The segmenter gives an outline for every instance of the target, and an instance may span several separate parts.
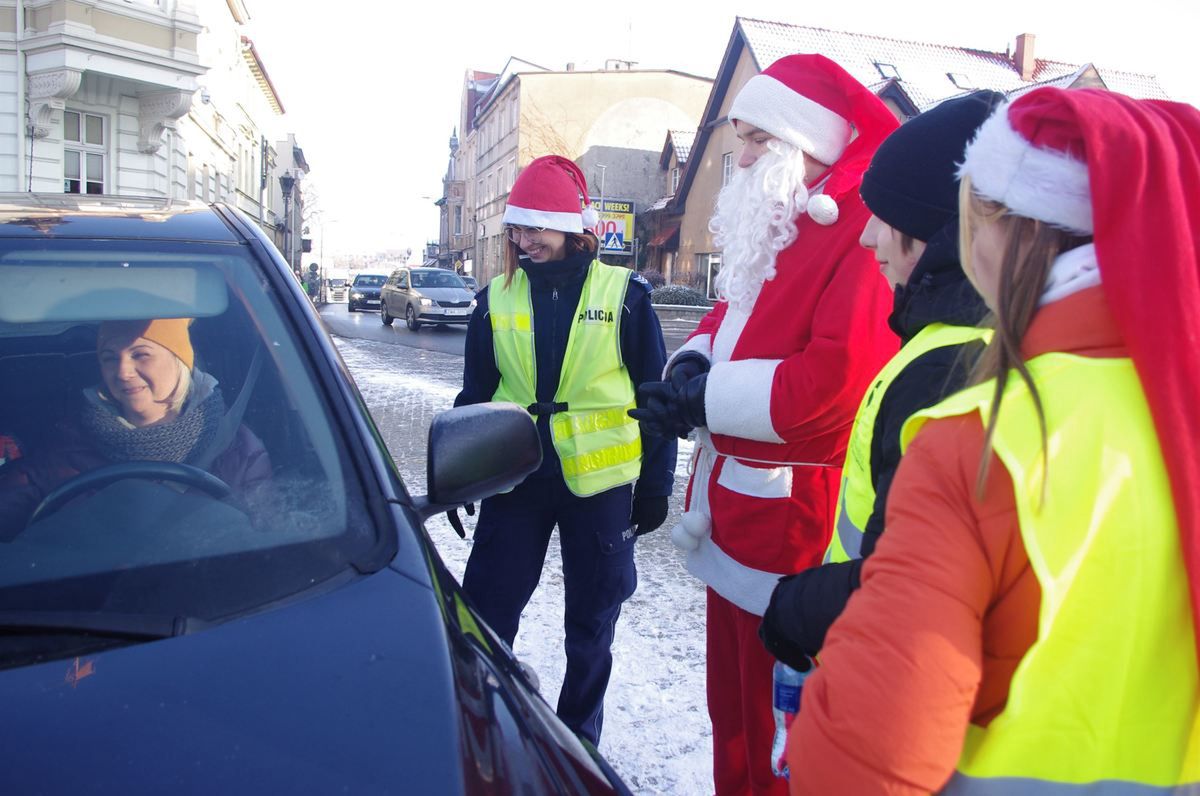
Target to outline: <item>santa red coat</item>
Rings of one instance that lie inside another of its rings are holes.
[[[688,499],[688,511],[671,537],[688,552],[687,568],[724,598],[753,614],[763,615],[778,578],[820,563],[830,538],[848,435],[857,409],[873,378],[900,345],[886,323],[893,295],[872,254],[857,242],[870,214],[854,190],[839,200],[838,220],[830,226],[819,225],[806,214],[797,218],[798,239],[776,257],[776,277],[765,283],[750,313],[720,303],[704,318],[680,351],[699,351],[712,362],[704,398],[708,429],[699,429]]]

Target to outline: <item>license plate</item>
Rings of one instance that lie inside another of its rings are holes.
[[[462,309],[452,308],[446,310],[447,314],[457,316],[461,316],[469,314],[470,310],[469,308]]]
[[[378,306],[380,302],[378,300],[366,299],[363,303],[368,306]]]

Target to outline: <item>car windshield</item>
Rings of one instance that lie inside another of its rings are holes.
[[[412,287],[435,288],[465,288],[463,281],[458,275],[448,271],[412,271]]]
[[[355,279],[353,284],[357,287],[379,287],[383,285],[387,277],[380,275],[358,275]]]
[[[254,610],[329,580],[376,546],[376,534],[338,424],[314,376],[313,363],[297,340],[292,322],[257,262],[239,245],[149,241],[0,241],[0,607],[28,611],[115,611],[216,620]],[[147,358],[164,352],[173,370],[151,370]],[[158,411],[173,413],[145,423]]]

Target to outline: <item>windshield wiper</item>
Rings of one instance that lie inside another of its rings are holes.
[[[28,632],[41,633],[82,634],[118,638],[143,639],[160,639],[183,635],[210,627],[213,623],[193,617],[116,612],[88,611],[0,610],[0,635]]]

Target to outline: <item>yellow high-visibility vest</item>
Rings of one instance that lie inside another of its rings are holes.
[[[636,405],[634,387],[620,352],[620,327],[624,300],[632,271],[596,262],[591,263],[571,326],[554,402],[566,408],[552,412],[550,423],[551,435],[568,489],[577,496],[589,496],[638,480],[642,451],[639,424],[626,413]],[[536,403],[536,359],[534,349],[533,319],[529,283],[524,271],[517,270],[506,288],[503,275],[495,277],[489,285],[489,306],[495,359],[502,378],[492,400],[513,402],[527,409]]]
[[[1024,382],[1014,371],[1005,391],[993,438],[994,450],[1012,478],[1023,544],[1042,591],[1037,638],[1014,672],[1005,708],[987,727],[970,725],[957,770],[944,792],[950,794],[1136,794],[1200,792],[1200,690],[1193,618],[1172,495],[1157,436],[1139,380],[1130,359],[1091,359],[1054,352],[1028,362],[1044,409],[1049,458],[1045,465],[1035,404]],[[901,439],[906,446],[926,420],[979,412],[985,423],[991,411],[994,381],[971,388],[913,416],[904,427]]]
[[[933,323],[922,329],[882,368],[861,402],[850,433],[839,496],[836,526],[824,558],[825,563],[845,561],[861,557],[861,547],[866,525],[874,509],[876,492],[872,478],[871,453],[874,430],[879,408],[892,382],[916,359],[934,349],[962,344],[977,340],[986,342],[990,340],[992,332],[988,329]]]

